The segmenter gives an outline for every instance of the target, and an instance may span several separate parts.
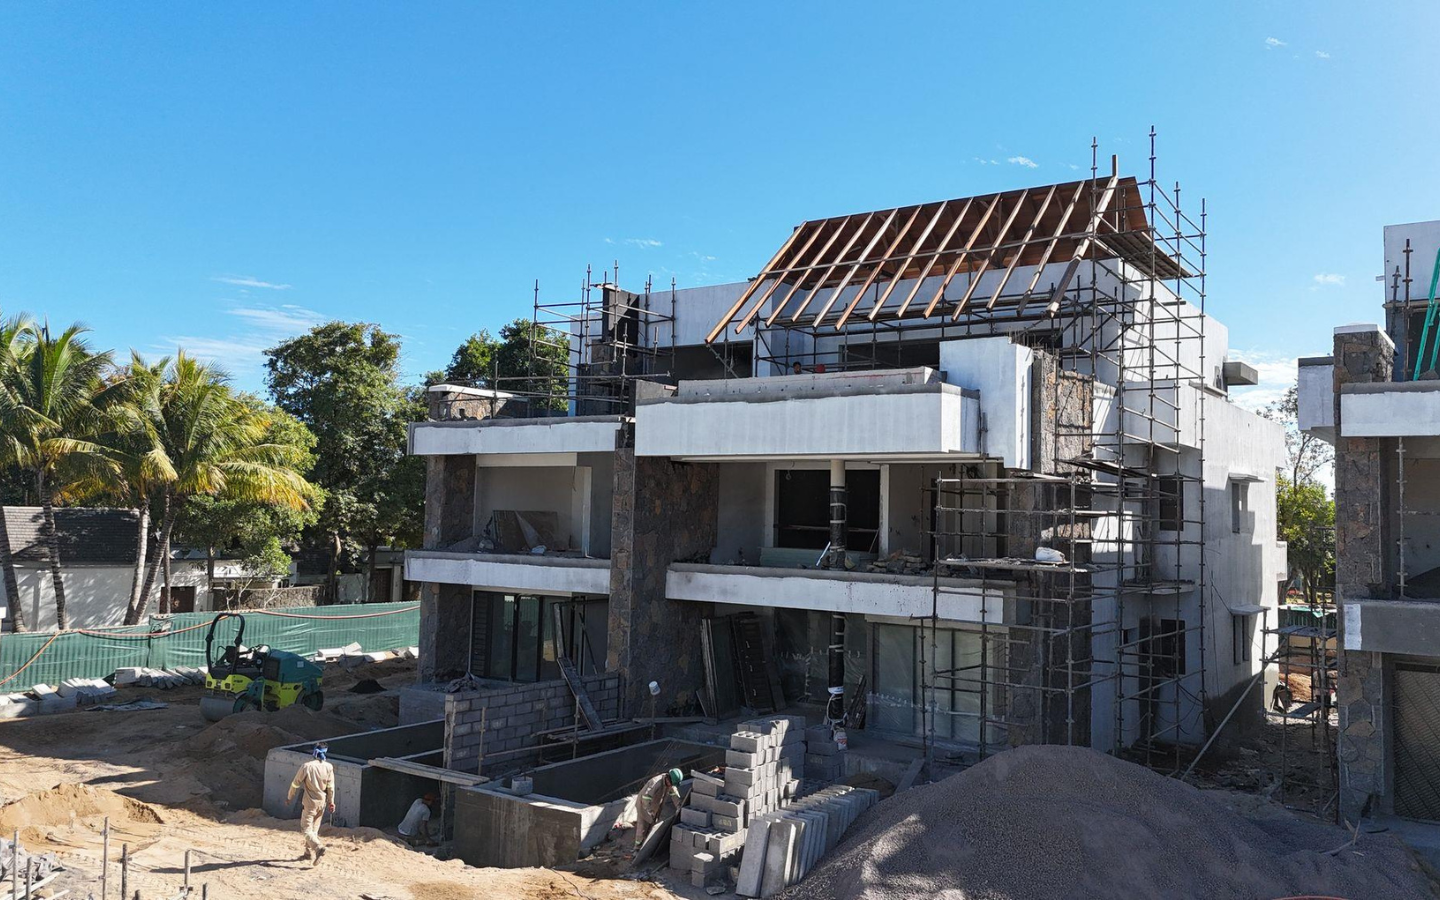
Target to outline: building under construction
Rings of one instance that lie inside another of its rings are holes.
[[[1226,328],[1207,314],[1205,206],[1157,177],[1153,155],[1136,175],[1100,158],[1082,180],[803,221],[748,283],[622,290],[619,271],[589,274],[574,301],[534,300],[536,369],[524,378],[432,387],[432,421],[412,426],[411,449],[429,462],[425,549],[408,553],[407,578],[423,584],[421,685],[406,694],[405,717],[446,716],[445,765],[486,774],[540,753],[577,717],[566,684],[597,693],[593,739],[621,742],[636,716],[730,717],[797,706],[846,727],[853,739],[909,744],[931,758],[970,759],[1023,743],[1062,743],[1135,753],[1166,767],[1208,735],[1261,668],[1263,634],[1287,566],[1275,533],[1275,476],[1285,454],[1280,427],[1233,404],[1228,388],[1254,382],[1253,369],[1229,359]],[[517,695],[555,687],[556,709],[535,723],[492,714]],[[576,730],[569,753],[589,740]]]

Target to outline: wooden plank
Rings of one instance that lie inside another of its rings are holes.
[[[823,320],[824,316],[828,314],[843,291],[859,270],[871,252],[894,222],[901,209],[897,208],[892,210],[864,248],[855,262],[832,292],[824,307],[816,317],[813,326],[818,327]],[[857,295],[857,299],[863,295],[864,286]],[[866,288],[870,280],[866,280]]]
[[[818,280],[814,289],[808,292],[797,311],[791,317],[792,323],[798,321],[818,291],[822,290],[825,283],[838,268],[846,255],[851,250],[877,214],[873,212],[866,215],[865,219],[854,231],[845,245],[834,258],[832,262]],[[834,302],[833,294],[830,303]]]
[[[451,769],[426,765],[409,760],[386,757],[369,759],[367,764],[374,767],[463,786],[474,786],[487,783],[491,780],[485,776],[474,775]]]
[[[926,318],[930,317],[948,285],[960,269],[990,217],[999,206],[1001,199],[1001,195],[996,195],[981,217],[943,280],[939,290],[928,305],[924,314]],[[910,300],[919,290],[922,284],[918,280],[902,309],[909,304]]]
[[[940,220],[950,201],[943,201],[938,207],[935,213],[905,259],[868,315],[869,320],[873,322],[883,308],[890,295],[903,277],[905,271],[909,269],[917,257],[922,246]],[[942,239],[941,246],[947,241],[967,213],[974,198],[968,199],[947,235]],[[896,317],[903,315],[906,307],[902,305]]]
[[[604,726],[585,689],[578,671],[568,656],[565,649],[566,644],[564,628],[563,604],[552,604],[553,633],[552,637],[556,655],[556,660],[563,677],[576,700],[579,712],[585,721],[588,731],[595,732],[603,730]]]
[[[1061,279],[1052,292],[1047,307],[1047,313],[1053,315],[1058,308],[1060,301],[1075,275],[1084,256],[1093,240],[1101,221],[1114,195],[1119,178],[1118,171],[1118,162],[1112,156],[1112,174],[1100,199],[1092,213],[1085,236],[1078,245]]]
[[[719,717],[716,687],[716,678],[715,659],[712,635],[712,622],[710,618],[702,619],[701,626],[702,656],[705,677],[704,686],[707,713],[712,716]]]
[[[986,305],[987,310],[993,308],[1013,273],[1021,257],[1024,253],[1050,204],[1054,198],[1057,186],[1052,186],[1047,193],[1030,225],[1023,236],[1002,277]],[[953,317],[958,318],[962,309],[958,307]]]
[[[894,792],[898,794],[909,789],[914,786],[914,783],[924,765],[925,761],[923,757],[915,759],[911,762],[905,771],[900,781],[896,786]]]
[[[841,316],[836,326],[836,330],[842,329],[883,268],[883,258],[888,258],[895,250],[918,218],[922,207],[917,205],[904,226],[898,231],[894,239],[882,255],[882,260],[875,262],[869,275],[857,291],[855,296]]]
[[[806,271],[793,282],[790,289],[782,299],[775,305],[766,321],[767,326],[772,325],[780,315],[795,293],[802,285],[811,272],[818,266],[830,248],[843,232],[845,226],[851,218],[847,216],[833,232],[825,243],[812,258],[812,262],[803,267]]]
[[[759,286],[763,278],[757,277],[730,309],[722,320],[711,330],[706,339],[706,343],[712,343],[723,331],[725,327],[743,307],[745,303]],[[766,266],[767,271],[779,261],[794,242],[802,229],[797,227],[789,238]]]
[[[1050,240],[1035,267],[1035,271],[1030,282],[1027,286],[1017,310],[1017,316],[1024,314],[1029,299],[1043,274],[1044,269],[1058,244],[1061,236],[1084,191],[1086,183],[1082,181],[1077,184],[1074,194],[1064,210],[1059,220]]]
[[[1013,223],[1028,196],[1028,190],[1020,197],[997,233],[995,239],[990,246],[990,251],[981,262],[980,266],[973,275],[960,304],[961,309],[967,303],[995,256],[995,248],[1003,243],[1005,235]],[[958,272],[960,260],[959,259],[927,307],[927,318],[941,301],[949,283]]]
[[[804,268],[793,261],[790,266],[778,272],[772,272],[773,279],[770,286],[754,305],[741,322],[737,326],[736,331],[737,335],[754,320],[767,301],[784,281],[787,275]],[[811,230],[810,236],[794,256],[797,261],[803,259],[806,252],[820,236],[825,231],[821,224],[816,224]],[[773,322],[773,314],[767,320],[767,325]]]

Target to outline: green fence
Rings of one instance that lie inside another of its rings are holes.
[[[25,690],[34,684],[55,684],[72,677],[106,677],[121,667],[146,667],[205,666],[205,637],[214,613],[187,613],[151,618],[150,625],[48,633],[3,634],[0,638],[0,692]],[[418,641],[419,605],[410,602],[244,611],[244,644],[252,647],[264,644],[274,649],[309,655],[323,648],[334,648],[358,642],[366,653],[414,646]],[[216,645],[233,643],[237,624],[227,620],[217,628]]]

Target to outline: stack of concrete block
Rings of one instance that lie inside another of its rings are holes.
[[[317,651],[313,659],[318,662],[328,662],[335,661],[347,655],[359,655],[362,651],[362,647],[357,641],[339,648],[323,648]]]
[[[805,775],[804,719],[797,716],[780,716],[773,718],[743,722],[732,736],[726,759],[724,793],[717,799],[730,801],[739,807],[737,827],[747,825],[751,819],[778,809],[797,792],[799,782]]]
[[[95,678],[71,678],[61,682],[57,689],[57,693],[62,697],[75,697],[79,705],[89,705],[101,702],[108,699],[116,693],[116,689],[103,679]]]
[[[842,750],[834,738],[832,729],[825,725],[807,727],[805,735],[806,744],[805,773],[808,779],[830,783],[840,780],[844,775]]]
[[[37,712],[41,715],[66,711],[76,709],[79,700],[73,694],[69,696],[63,696],[50,686],[41,684],[37,684],[32,687],[29,693],[34,697],[38,704]]]
[[[39,713],[39,702],[23,693],[13,693],[5,695],[0,695],[0,719],[15,718],[32,715]]]
[[[844,833],[862,813],[878,802],[878,793],[872,790],[840,786],[833,786],[796,799],[787,808],[756,819],[748,828],[736,890],[743,897],[770,897],[802,880],[826,854],[835,849]]]
[[[669,866],[683,876],[688,876],[693,886],[702,887],[722,877],[725,870],[738,864],[745,844],[745,835],[741,832],[720,830],[712,825],[686,824],[687,814],[690,822],[698,822],[704,811],[688,806],[681,811],[681,822],[671,829]]]

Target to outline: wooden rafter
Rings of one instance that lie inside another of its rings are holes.
[[[995,195],[972,230],[963,248],[953,262],[943,280],[939,290],[925,310],[925,318],[931,316],[943,293],[960,269],[991,216],[1000,205],[1002,195]],[[920,289],[923,279],[918,279],[906,301],[907,305]]]
[[[854,298],[843,312],[836,326],[837,330],[842,329],[863,298],[865,293],[883,270],[883,264],[876,263],[871,269],[870,273],[857,291]],[[889,258],[894,252],[916,221],[923,207],[916,206],[905,224],[896,234],[894,239],[883,253],[882,258]]]
[[[873,322],[879,314],[890,295],[902,279],[905,271],[912,265],[924,243],[940,220],[950,201],[945,201],[938,205],[935,213],[907,255],[904,262],[896,269],[894,278],[890,280],[884,291],[868,314],[868,318]],[[970,207],[973,199],[967,199],[964,207],[952,227],[957,227]],[[897,315],[903,316],[903,306]]]
[[[1054,198],[1058,186],[1051,186],[1040,205],[1030,225],[1025,232],[1006,267],[1005,271],[986,304],[986,309],[992,309],[997,301],[1015,270],[1016,265],[1028,247],[1036,230]],[[959,309],[957,308],[954,318],[959,317]]]
[[[798,322],[808,306],[829,279],[840,266],[857,241],[877,214],[873,212],[866,215],[864,221],[853,231],[843,247],[816,283],[814,288],[807,292],[800,305],[791,318],[791,322]]]
[[[893,209],[889,214],[862,251],[856,261],[850,268],[842,279],[835,287],[821,311],[817,314],[814,324],[818,327],[824,316],[828,314],[849,282],[859,270],[868,256],[898,216],[900,209]],[[880,268],[877,264],[872,268],[872,274]],[[866,280],[867,287],[870,279]]]

